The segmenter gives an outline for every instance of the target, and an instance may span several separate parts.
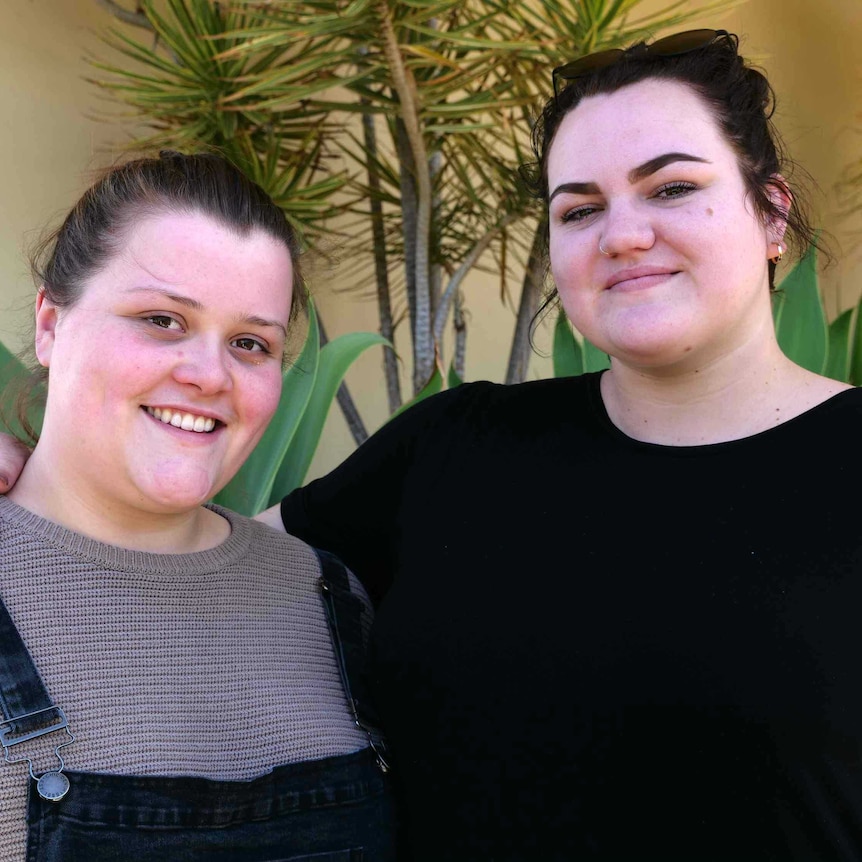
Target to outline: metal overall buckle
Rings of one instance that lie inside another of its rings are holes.
[[[65,766],[60,750],[74,742],[74,737],[69,729],[66,717],[62,709],[54,706],[0,721],[0,743],[4,750],[5,761],[11,764],[27,761],[30,775],[36,783],[36,789],[42,799],[53,802],[58,802],[65,797],[70,787],[69,780],[63,773]],[[63,741],[54,747],[54,753],[59,762],[59,768],[37,774],[34,770],[31,758],[26,755],[14,758],[9,755],[11,747],[58,731],[64,731],[69,741]]]

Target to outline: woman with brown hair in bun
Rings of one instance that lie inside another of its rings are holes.
[[[218,155],[165,153],[114,167],[86,192],[48,244],[40,262],[35,341],[37,363],[50,373],[42,433],[16,485],[0,502],[0,737],[7,762],[0,766],[0,857],[6,862],[88,860],[392,860],[394,824],[387,780],[343,685],[343,654],[360,650],[368,600],[333,556],[207,502],[228,482],[257,443],[279,401],[287,330],[304,297],[293,230],[265,192]],[[331,640],[329,613],[335,612],[341,639]]]

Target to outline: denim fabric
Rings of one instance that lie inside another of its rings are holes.
[[[37,730],[41,725],[49,726],[56,717],[55,711],[20,721],[10,721],[15,717],[49,709],[53,706],[50,698],[26,648],[5,606],[0,600],[0,711],[2,715],[2,729],[12,737]],[[13,747],[12,757],[18,756]]]
[[[353,754],[283,766],[250,782],[222,782],[196,778],[138,777],[67,773],[72,788],[59,804],[42,801],[31,784],[29,804],[28,862],[103,862],[121,860],[140,862],[183,862],[202,859],[211,862],[391,862],[394,858],[395,821],[387,779],[375,765],[374,754],[368,748]]]

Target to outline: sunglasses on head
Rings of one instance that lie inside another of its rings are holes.
[[[730,35],[727,30],[696,29],[669,35],[651,43],[639,47],[638,53],[659,57],[668,57],[682,55],[708,46],[720,39]],[[616,48],[601,51],[584,56],[554,69],[552,75],[555,99],[569,83],[594,71],[613,65],[630,52],[626,49]]]

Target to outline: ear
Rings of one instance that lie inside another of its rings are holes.
[[[35,309],[35,351],[38,362],[45,368],[49,368],[54,345],[58,318],[58,309],[47,296],[42,286],[37,295]]]
[[[768,244],[767,257],[772,258],[776,256],[781,257],[777,247],[783,240],[787,225],[787,216],[790,210],[793,198],[788,183],[781,174],[773,174],[767,186],[767,192],[773,205],[782,215],[771,217],[766,224]]]

